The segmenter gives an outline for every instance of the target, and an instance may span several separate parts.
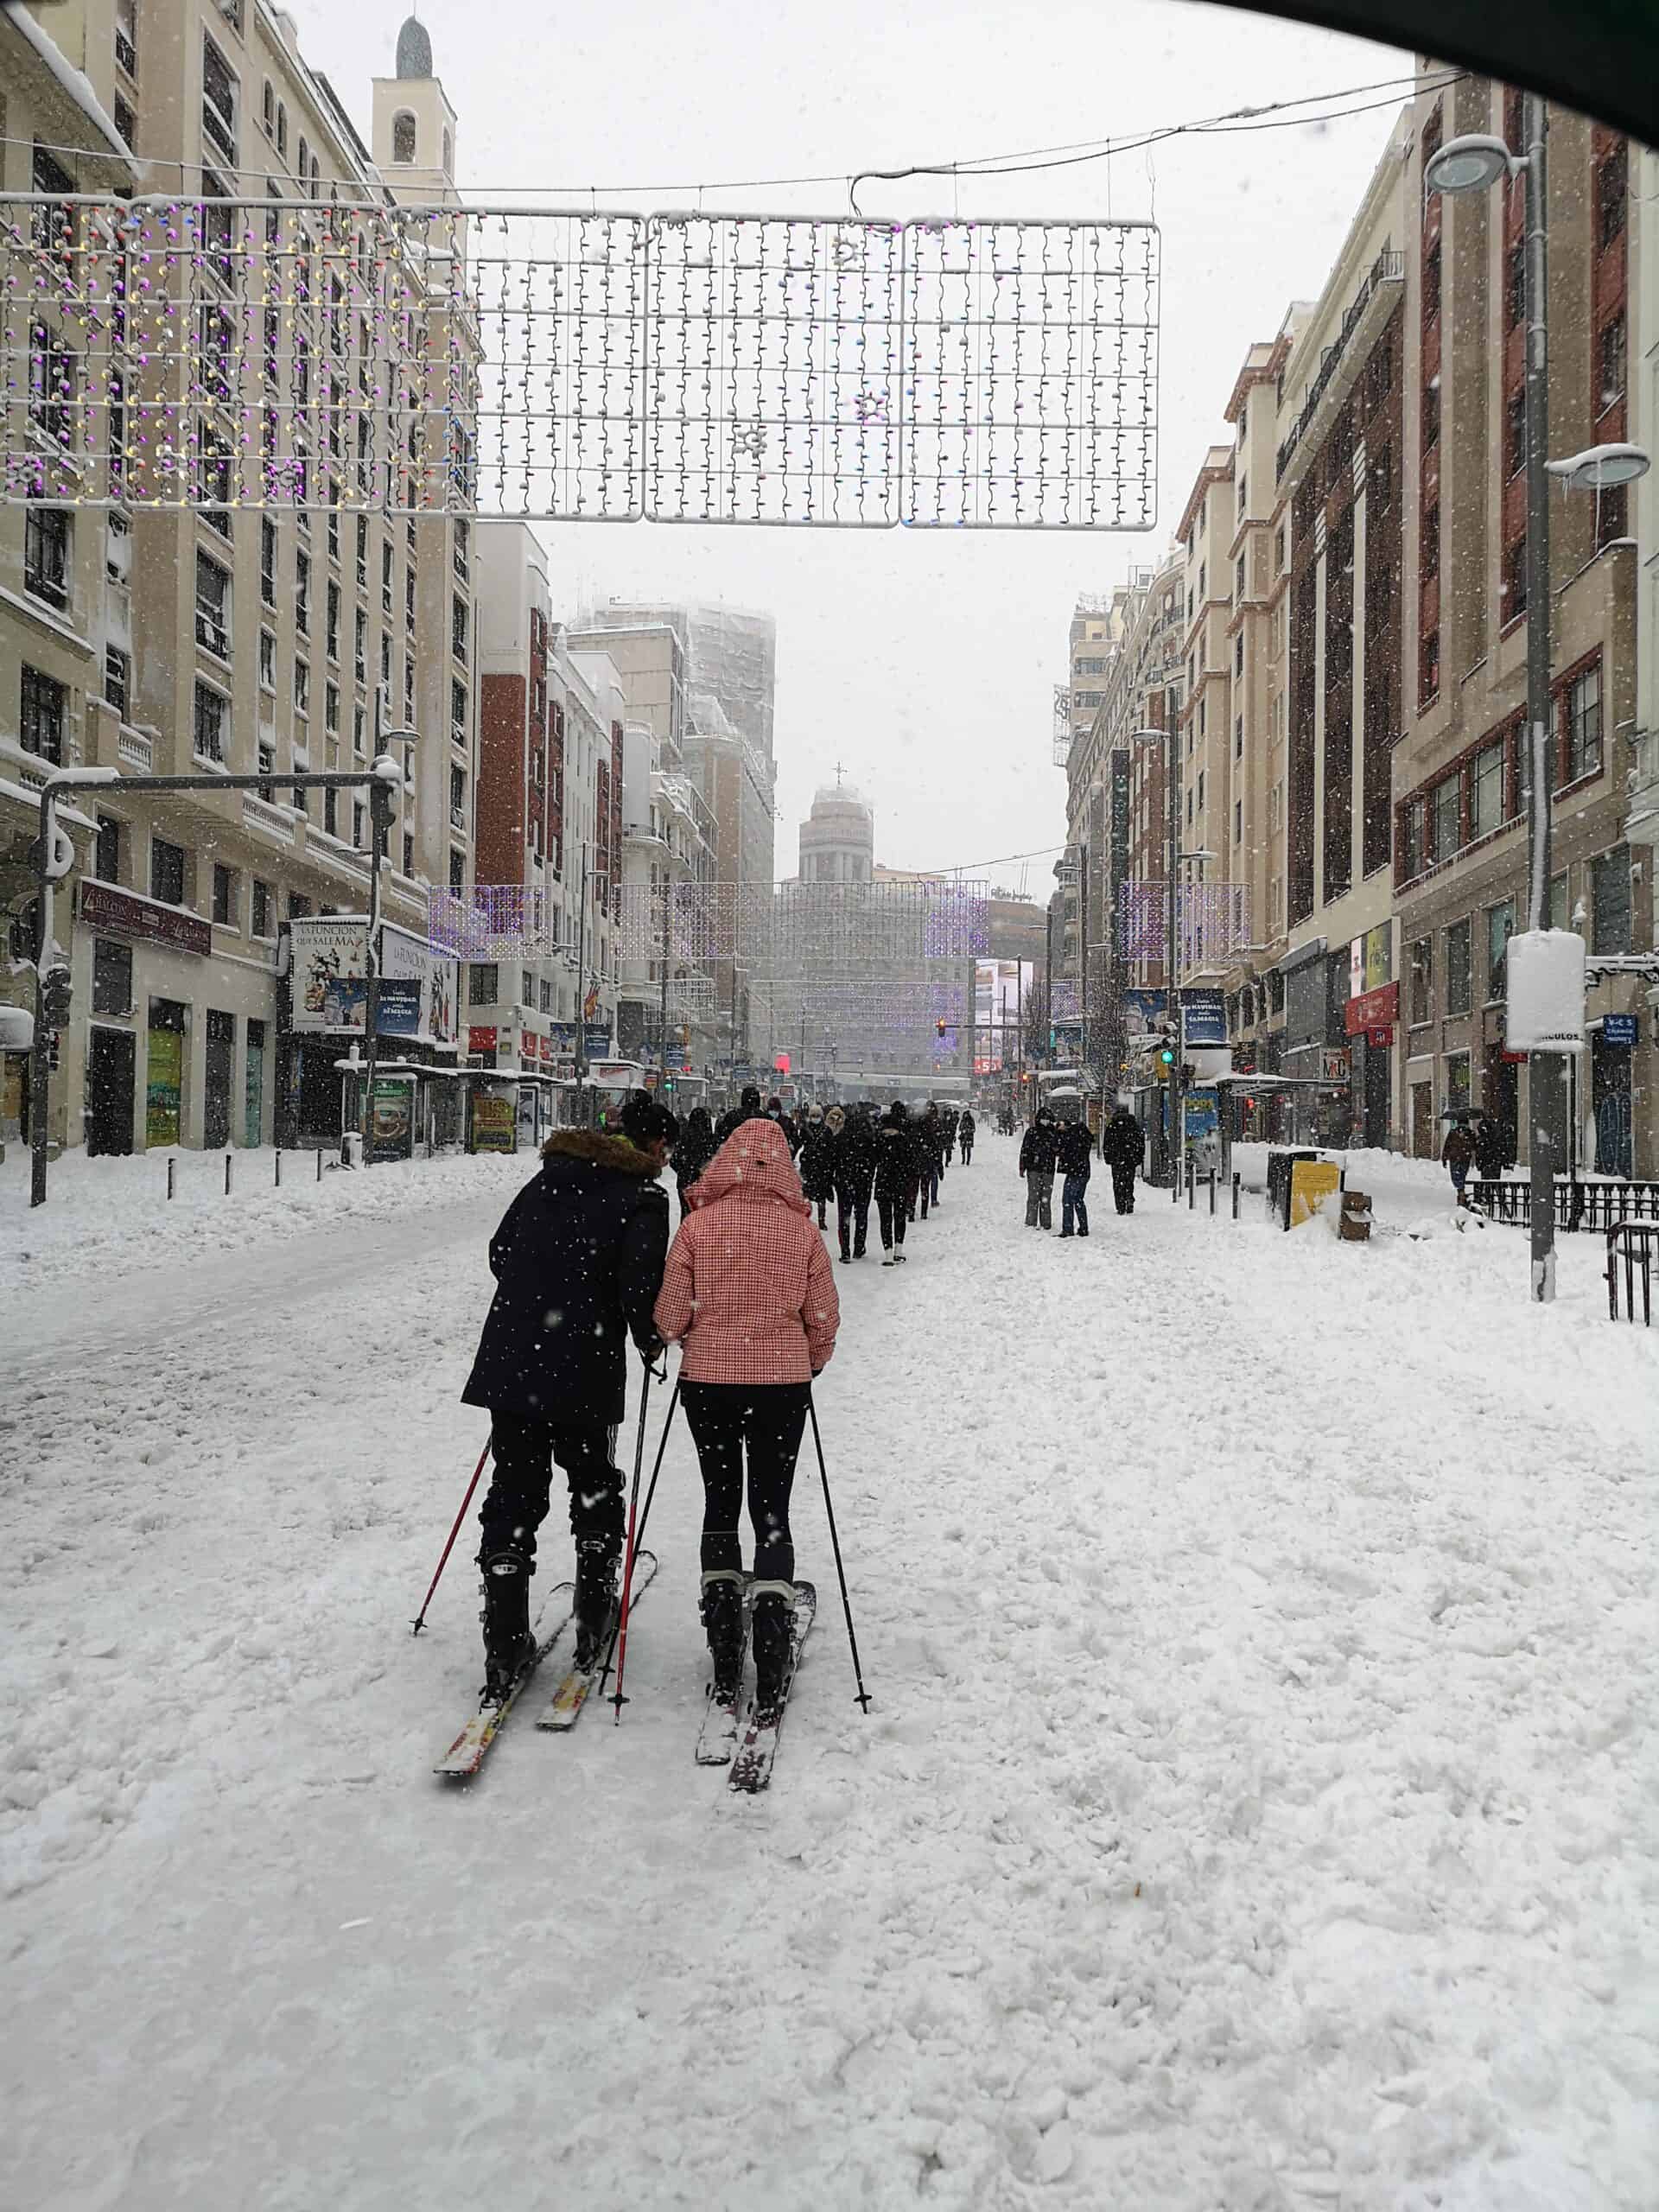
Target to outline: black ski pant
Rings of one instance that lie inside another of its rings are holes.
[[[614,1460],[615,1427],[568,1426],[497,1412],[492,1418],[493,1479],[480,1510],[481,1557],[513,1549],[535,1560],[537,1532],[549,1510],[553,1464],[565,1472],[569,1483],[570,1528],[577,1542],[600,1541],[613,1554],[620,1552],[624,1529],[623,1477]]]
[[[861,1179],[836,1186],[836,1198],[839,1249],[843,1256],[863,1255],[867,1245],[871,1188],[868,1179]]]
[[[1132,1213],[1135,1206],[1135,1163],[1113,1161],[1110,1166],[1116,1210],[1119,1215]]]
[[[903,1249],[908,1209],[904,1197],[889,1195],[878,1191],[876,1197],[881,1243],[885,1250],[891,1251],[896,1247]]]
[[[700,1560],[703,1573],[742,1570],[740,1516],[744,1496],[746,1457],[748,1509],[754,1537],[754,1573],[757,1579],[793,1580],[796,1565],[788,1513],[793,1476],[807,1415],[809,1384],[746,1385],[682,1382],[681,1396],[699,1458],[706,1496]]]

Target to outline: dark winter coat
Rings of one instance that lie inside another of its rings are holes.
[[[1094,1137],[1085,1122],[1063,1123],[1058,1132],[1057,1148],[1057,1169],[1062,1175],[1088,1181],[1091,1170]]]
[[[876,1166],[878,1143],[876,1127],[868,1114],[857,1111],[849,1116],[835,1143],[834,1172],[837,1187],[868,1193]]]
[[[907,1117],[899,1122],[889,1117],[879,1125],[874,1133],[876,1157],[874,1187],[876,1196],[903,1204],[912,1184],[918,1179],[915,1132]]]
[[[739,1106],[728,1110],[715,1127],[716,1150],[743,1122],[761,1116],[761,1099],[759,1089],[750,1086],[741,1090]]]
[[[1480,1176],[1490,1179],[1500,1178],[1508,1161],[1508,1133],[1502,1122],[1484,1119],[1475,1130],[1474,1141],[1476,1160]]]
[[[945,1124],[937,1110],[924,1113],[913,1125],[918,1140],[918,1157],[920,1173],[944,1167],[945,1154]]]
[[[1449,1166],[1459,1166],[1466,1170],[1474,1160],[1476,1150],[1475,1139],[1466,1124],[1459,1122],[1452,1125],[1445,1141],[1441,1157],[1442,1162]]]
[[[1141,1127],[1135,1116],[1125,1110],[1116,1112],[1102,1130],[1100,1146],[1103,1160],[1114,1168],[1140,1167],[1144,1154],[1144,1140]]]
[[[961,1116],[957,1131],[959,1142],[970,1147],[976,1135],[976,1122],[972,1112],[966,1112]]]
[[[812,1202],[826,1201],[834,1194],[836,1140],[823,1122],[807,1122],[798,1161],[804,1194]]]
[[[1027,1128],[1022,1141],[1018,1170],[1022,1176],[1032,1172],[1052,1175],[1056,1171],[1059,1135],[1058,1126],[1045,1117],[1040,1117]]]
[[[669,1236],[669,1201],[651,1160],[625,1140],[593,1130],[557,1130],[543,1147],[543,1168],[512,1203],[491,1240],[488,1260],[498,1285],[462,1402],[508,1414],[576,1427],[610,1427],[621,1421],[626,1409],[626,1346],[629,1332],[643,1351],[656,1342],[652,1311],[662,1282]]]
[[[676,1143],[673,1158],[674,1170],[682,1196],[698,1179],[714,1157],[719,1147],[706,1109],[700,1107],[693,1109]]]

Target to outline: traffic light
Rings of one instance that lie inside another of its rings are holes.
[[[1159,1063],[1161,1068],[1167,1070],[1174,1066],[1176,1055],[1173,1039],[1166,1036],[1162,1042],[1158,1054]]]
[[[944,1017],[938,1017],[936,1021],[936,1034],[942,1039],[945,1036],[947,1025]]]
[[[48,1030],[58,1031],[68,1027],[72,1004],[72,985],[71,972],[67,963],[56,963],[43,970],[41,979],[43,1022]]]

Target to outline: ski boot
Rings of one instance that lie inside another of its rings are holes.
[[[777,1580],[753,1584],[752,1638],[756,1673],[754,1717],[759,1725],[767,1726],[776,1719],[788,1686],[788,1670],[791,1647],[795,1592],[792,1583]]]
[[[735,1706],[740,1692],[744,1660],[743,1576],[734,1570],[714,1570],[702,1574],[700,1611],[709,1645],[713,1672],[712,1695],[715,1702],[728,1708]]]
[[[532,1564],[523,1553],[507,1548],[479,1560],[483,1572],[484,1607],[480,1618],[483,1624],[486,1662],[485,1701],[500,1702],[537,1648],[529,1627],[529,1584]]]
[[[591,1668],[600,1657],[616,1613],[618,1599],[617,1584],[619,1560],[617,1551],[607,1540],[579,1541],[576,1547],[576,1572],[574,1607],[576,1626],[574,1664],[579,1670]]]

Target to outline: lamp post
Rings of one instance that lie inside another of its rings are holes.
[[[1518,173],[1524,176],[1524,313],[1526,326],[1525,408],[1527,477],[1527,678],[1529,872],[1528,930],[1540,932],[1548,926],[1554,768],[1550,688],[1552,655],[1548,479],[1554,472],[1580,489],[1627,482],[1646,472],[1648,456],[1634,447],[1609,446],[1553,464],[1548,460],[1548,302],[1547,105],[1541,96],[1529,92],[1522,101],[1524,154],[1514,155],[1503,139],[1479,133],[1449,139],[1425,165],[1424,188],[1445,194],[1485,190]],[[1535,1301],[1549,1302],[1555,1295],[1554,1183],[1566,1157],[1566,1070],[1560,1052],[1534,1051],[1529,1054],[1531,1291]]]
[[[382,961],[381,870],[384,849],[389,841],[394,785],[402,790],[406,781],[408,763],[393,760],[391,749],[394,745],[412,746],[419,741],[420,732],[411,729],[380,732],[377,698],[377,731],[371,771],[375,779],[370,792],[371,844],[370,896],[365,950],[365,1075],[359,1116],[363,1166],[369,1166],[372,1154],[373,1096],[378,1069],[379,992]]]

